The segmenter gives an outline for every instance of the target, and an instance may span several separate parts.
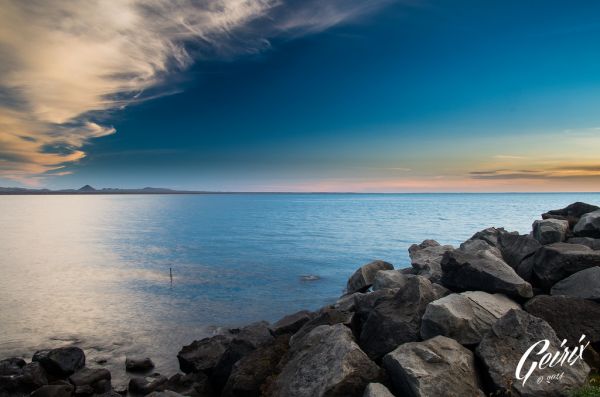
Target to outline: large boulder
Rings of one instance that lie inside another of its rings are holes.
[[[500,228],[490,227],[475,233],[469,240],[483,240],[491,246],[495,247],[499,249],[501,248],[501,238],[507,234],[513,234],[518,235],[518,232],[507,232],[504,228]]]
[[[573,244],[578,244],[587,246],[594,250],[600,250],[600,239],[597,239],[589,237],[572,237],[567,240],[568,243]]]
[[[170,377],[167,382],[163,386],[166,391],[175,392],[187,396],[211,396],[216,394],[208,378],[208,376],[201,372],[196,373],[182,374],[178,373]]]
[[[207,338],[193,342],[189,345],[184,346],[177,355],[182,372],[186,373],[197,372],[203,372],[210,376],[213,372],[232,343],[235,341],[237,345],[249,346],[253,349],[264,344],[271,342],[273,338],[267,322],[258,322],[241,328],[230,329],[223,333]],[[236,353],[240,353],[239,349]]]
[[[504,261],[515,270],[517,270],[520,264],[527,258],[533,255],[542,245],[534,238],[528,235],[522,235],[507,233],[500,236],[500,248]]]
[[[520,277],[517,274],[509,265],[488,251],[481,251],[476,254],[469,253],[458,250],[445,253],[442,262],[442,267],[443,273],[442,280],[442,284],[448,288],[456,291],[479,290],[492,293],[502,293],[512,297],[527,298],[532,297],[533,293],[531,285]]]
[[[491,328],[494,323],[511,309],[521,309],[520,305],[501,294],[491,294],[480,291],[470,291],[457,294],[452,294],[432,302],[427,307],[422,319],[421,328],[421,337],[425,340],[438,335],[442,335],[453,339],[464,345],[474,345],[479,343],[481,339]]]
[[[565,242],[569,228],[569,224],[567,220],[551,219],[546,219],[544,220],[535,220],[532,226],[533,231],[532,235],[540,244],[545,245],[560,242]]]
[[[409,254],[411,261],[411,265],[417,275],[420,275],[429,279],[433,282],[439,282],[441,278],[441,260],[444,253],[454,249],[452,245],[440,245],[436,240],[426,240],[419,244],[413,244],[409,249]]]
[[[28,394],[44,385],[48,384],[47,376],[45,371],[38,362],[34,362],[27,364],[20,358],[10,358],[0,361],[0,396],[7,394],[11,395]]]
[[[600,251],[595,251],[586,246],[566,243],[555,243],[542,247],[533,257],[533,271],[535,279],[539,286],[545,289],[549,289],[552,285],[570,275],[585,269],[596,266],[600,266]]]
[[[387,262],[379,260],[376,260],[360,267],[349,279],[347,285],[347,293],[364,292],[370,288],[373,283],[376,273],[381,270],[392,270],[394,269],[393,265]]]
[[[382,289],[403,288],[410,277],[414,277],[415,275],[405,274],[397,270],[386,270],[382,271],[378,271],[375,276],[372,288],[374,291]]]
[[[524,309],[531,314],[544,320],[549,323],[561,341],[567,339],[567,346],[578,346],[581,335],[586,335],[586,340],[589,340],[595,347],[600,347],[600,304],[589,300],[578,298],[563,296],[558,296],[538,295],[529,301],[524,305]]]
[[[339,310],[330,307],[322,308],[313,319],[306,323],[291,337],[290,342],[292,346],[307,335],[315,328],[322,325],[329,325],[342,324],[349,327],[352,327],[354,312]]]
[[[261,388],[267,379],[275,373],[277,369],[277,365],[288,350],[288,343],[289,337],[283,335],[276,338],[273,343],[258,348],[234,364],[233,368],[222,393],[222,397],[259,397],[261,394]]]
[[[146,395],[156,391],[161,391],[165,390],[165,387],[168,382],[168,378],[157,373],[149,376],[143,377],[135,377],[130,379],[128,386],[128,390],[130,393],[137,394]]]
[[[423,342],[415,342],[403,344],[383,358],[383,365],[390,376],[396,395],[415,397],[444,396],[483,396],[479,383],[476,371],[475,359],[473,353],[454,340],[443,336],[438,336]]]
[[[33,362],[39,362],[42,367],[50,374],[58,378],[65,378],[71,375],[85,366],[85,355],[82,349],[73,346],[69,347],[63,347],[50,350],[42,350],[35,353],[32,359]]]
[[[145,372],[149,371],[153,369],[155,365],[151,359],[147,357],[143,358],[138,358],[126,357],[125,366],[127,372],[132,372],[136,373]]]
[[[314,313],[306,310],[302,310],[293,314],[285,316],[273,324],[271,327],[272,332],[276,335],[280,335],[288,333],[292,334],[296,332],[307,322],[314,318]]]
[[[364,323],[373,309],[382,301],[392,299],[397,294],[400,289],[382,289],[367,294],[355,295],[354,300],[354,312],[353,321],[355,329],[361,329]]]
[[[460,244],[459,250],[463,252],[473,254],[477,254],[486,251],[496,257],[502,260],[502,254],[499,248],[495,246],[491,245],[485,241],[480,239],[470,239]]]
[[[110,390],[111,373],[107,369],[101,368],[97,368],[93,369],[85,367],[69,377],[69,382],[75,386],[75,392],[78,394],[86,394],[80,392],[83,390],[92,390],[98,394],[105,392]]]
[[[364,393],[363,393],[362,397],[394,397],[387,387],[380,383],[369,383],[365,389]]]
[[[492,326],[492,330],[484,336],[476,351],[486,369],[493,388],[507,394],[524,397],[549,396],[569,396],[569,389],[581,386],[585,383],[590,367],[582,360],[576,360],[572,366],[568,363],[560,364],[551,367],[545,364],[541,370],[537,365],[542,359],[542,355],[548,352],[553,355],[562,351],[561,342],[552,328],[547,322],[540,318],[533,316],[522,310],[511,310],[501,318]],[[560,380],[552,380],[562,372]],[[519,371],[519,361],[523,361],[522,365]],[[548,346],[544,345],[543,340],[547,340]],[[530,350],[533,345],[535,350]],[[526,375],[531,371],[530,376]]]
[[[272,397],[348,397],[355,396],[360,397],[368,383],[378,381],[382,376],[382,370],[370,360],[354,341],[351,331],[343,325],[337,324],[332,326],[326,325],[319,326],[311,331],[303,340],[291,349],[289,361],[285,364],[273,384],[271,393]]]
[[[576,273],[556,283],[551,289],[551,295],[563,295],[599,301],[600,302],[600,266],[595,266]]]
[[[74,387],[69,384],[58,384],[54,385],[46,385],[41,387],[37,389],[31,393],[31,397],[71,397],[74,391]]]
[[[580,202],[575,203],[571,204],[564,208],[556,210],[552,210],[542,214],[542,219],[561,219],[569,221],[570,228],[574,226],[584,214],[598,210],[600,207]]]
[[[576,224],[573,228],[574,235],[581,237],[585,237],[600,238],[600,210],[596,210],[596,211],[584,214]]]
[[[362,327],[360,334],[360,345],[370,358],[377,360],[401,344],[420,340],[421,319],[425,311],[427,305],[435,299],[432,283],[426,278],[417,275],[407,281],[405,288],[399,290],[395,295],[377,301],[374,307],[369,313]]]

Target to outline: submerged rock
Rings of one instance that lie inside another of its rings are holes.
[[[149,358],[131,358],[127,357],[125,363],[126,371],[131,372],[146,372],[151,370],[155,367],[153,361]]]
[[[569,396],[569,389],[581,386],[585,383],[590,369],[582,359],[571,365],[567,364],[560,366],[537,368],[535,361],[539,361],[541,357],[535,354],[526,355],[522,371],[518,374],[521,379],[515,379],[515,371],[522,357],[532,345],[547,339],[549,343],[548,351],[553,354],[563,350],[560,346],[561,342],[550,325],[542,319],[531,315],[521,310],[511,310],[494,324],[491,331],[484,336],[476,351],[486,368],[493,387],[497,390],[512,395],[525,397],[548,396]],[[548,382],[544,381],[555,374],[563,372],[560,381]],[[524,379],[525,375],[533,367],[533,372],[529,379]],[[537,381],[540,376],[544,377],[542,383]]]
[[[377,360],[401,344],[419,340],[420,336],[421,318],[425,311],[427,305],[435,299],[432,283],[426,278],[419,276],[415,276],[409,279],[405,287],[392,296],[387,296],[377,301],[363,324],[360,334],[360,345],[371,359]]]
[[[503,293],[509,296],[523,298],[528,298],[533,296],[532,288],[530,284],[517,275],[517,273],[506,263],[492,254],[488,251],[483,251],[476,254],[468,253],[459,250],[455,250],[444,255],[442,262],[442,267],[443,273],[442,280],[442,284],[452,290],[462,291],[471,290],[479,290],[492,293]]]
[[[567,233],[569,229],[569,224],[567,220],[551,219],[546,219],[544,220],[535,220],[532,226],[533,230],[533,236],[540,244],[545,245],[560,242],[564,242],[566,239]]]
[[[426,339],[441,335],[451,338],[464,345],[473,345],[478,344],[494,323],[511,309],[521,309],[520,305],[501,294],[491,294],[479,291],[471,291],[458,294],[452,294],[432,302],[427,307],[422,319],[421,328],[421,338]]]
[[[595,251],[586,246],[566,243],[554,243],[543,247],[537,251],[533,258],[533,272],[537,281],[542,288],[548,289],[557,282],[575,273],[588,268],[596,266],[600,266],[600,251]]]
[[[382,375],[380,368],[370,360],[354,341],[351,331],[343,325],[337,324],[332,326],[326,325],[319,326],[314,329],[296,345],[292,347],[289,360],[283,367],[273,384],[271,396],[276,397],[341,397],[360,396],[368,383],[378,381]]]
[[[485,396],[480,389],[473,353],[454,340],[443,336],[437,336],[424,342],[415,342],[403,344],[383,358],[383,365],[390,376],[396,395],[419,397],[440,396]]]
[[[51,375],[60,378],[65,378],[71,375],[85,366],[85,354],[79,347],[62,347],[57,349],[36,351],[32,359],[33,362],[39,362],[42,367]]]
[[[347,293],[364,292],[370,288],[375,278],[376,273],[381,270],[392,270],[394,269],[393,265],[387,262],[379,260],[376,260],[361,267],[349,278],[347,285]]]
[[[551,295],[563,295],[580,298],[600,301],[600,266],[595,266],[576,273],[556,283],[551,289]]]

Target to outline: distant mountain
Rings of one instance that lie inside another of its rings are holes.
[[[32,189],[16,187],[0,187],[0,195],[71,195],[94,194],[208,194],[213,192],[175,190],[164,188],[145,187],[140,189],[103,188],[101,189],[96,189],[90,185],[86,185],[78,189],[64,189],[60,190],[38,189]]]

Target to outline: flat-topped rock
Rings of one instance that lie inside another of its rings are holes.
[[[372,288],[374,291],[382,289],[403,288],[410,277],[414,277],[415,275],[405,274],[397,270],[383,270],[377,272],[375,276]]]
[[[600,207],[593,205],[581,202],[578,202],[571,204],[564,208],[556,210],[551,210],[541,215],[543,219],[563,219],[569,222],[570,227],[574,226],[584,214],[598,210]]]
[[[354,341],[351,331],[343,325],[337,324],[332,326],[326,325],[319,326],[314,329],[298,344],[292,347],[289,359],[273,383],[270,395],[274,397],[337,397],[360,396],[368,383],[377,382],[382,376],[381,369],[369,359]]]
[[[470,239],[460,244],[459,250],[463,252],[475,255],[483,251],[487,251],[494,256],[502,260],[503,259],[502,254],[499,248],[495,246],[491,245],[485,241],[480,239]]]
[[[600,251],[595,251],[588,247],[581,245],[562,243],[556,243],[544,246],[533,255],[533,274],[541,288],[549,289],[557,282],[575,273],[588,268],[596,266],[600,266]]]
[[[419,244],[413,244],[409,249],[409,254],[411,261],[411,265],[417,275],[420,275],[429,279],[433,282],[439,282],[441,278],[441,260],[444,253],[454,249],[454,247],[450,245],[440,245],[436,240],[425,240]]]
[[[569,228],[569,224],[567,220],[551,219],[545,219],[543,220],[538,220],[534,221],[532,226],[533,232],[533,236],[540,244],[545,245],[560,242],[565,242]]]
[[[294,346],[296,344],[315,328],[322,325],[329,325],[342,324],[348,327],[351,327],[353,321],[354,313],[350,311],[346,311],[335,309],[336,308],[325,307],[318,312],[314,318],[305,324],[290,338],[290,346]]]
[[[520,305],[501,294],[491,294],[480,291],[470,291],[457,294],[453,294],[429,303],[423,316],[421,324],[421,337],[425,340],[440,335],[451,338],[464,345],[473,345],[478,344],[494,323],[511,309],[521,309]]]
[[[392,270],[394,269],[393,265],[387,262],[379,260],[376,260],[360,267],[349,279],[347,285],[347,293],[364,292],[370,288],[374,281],[376,273],[381,270]]]
[[[414,276],[408,280],[406,286],[398,291],[395,295],[383,297],[378,300],[366,319],[360,333],[359,344],[371,358],[377,360],[403,343],[420,340],[420,332],[421,320],[427,305],[435,299],[432,283],[426,278],[419,276]]]
[[[541,370],[535,365],[542,357],[535,354],[527,355],[519,375],[522,379],[515,379],[515,371],[520,361],[531,346],[540,341],[549,340],[548,351],[554,354],[563,350],[560,346],[561,342],[552,328],[545,320],[531,315],[521,310],[511,310],[501,318],[492,326],[492,330],[485,335],[475,351],[486,368],[493,387],[500,392],[522,397],[555,396],[568,397],[569,389],[582,386],[586,381],[590,368],[583,360],[579,360],[572,365],[567,364],[551,367],[545,366]],[[562,372],[560,382],[537,382],[538,376],[544,379]],[[528,379],[524,379],[525,375],[533,366],[534,370]]]
[[[438,396],[484,396],[479,384],[474,357],[473,353],[452,339],[441,336],[437,336],[424,342],[414,342],[403,344],[383,358],[383,366],[388,372],[396,395],[421,397]]]
[[[577,236],[581,237],[585,237],[600,238],[600,210],[596,210],[582,215],[580,219],[573,228],[573,233]]]
[[[306,310],[302,310],[290,315],[285,316],[273,324],[271,327],[272,330],[275,335],[280,335],[288,333],[294,333],[298,331],[304,324],[314,318],[314,313]]]
[[[460,291],[479,290],[491,293],[502,293],[512,297],[528,298],[533,296],[532,286],[520,277],[517,274],[511,267],[502,260],[492,254],[488,251],[482,251],[476,254],[467,253],[460,250],[455,250],[445,254],[442,260],[442,285],[452,290]]]
[[[39,362],[44,369],[51,375],[61,378],[65,378],[71,375],[85,366],[85,355],[82,349],[75,347],[63,347],[55,349],[37,351],[31,361]]]
[[[582,245],[587,246],[594,250],[600,250],[600,239],[597,239],[589,237],[572,237],[567,240],[568,243],[573,244],[578,244]]]
[[[594,300],[600,302],[600,266],[595,266],[576,273],[556,283],[551,289],[551,295],[563,295],[580,298]]]

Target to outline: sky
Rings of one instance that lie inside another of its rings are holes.
[[[68,0],[0,0],[0,186],[75,188],[85,185],[130,188],[147,186],[216,191],[425,192],[599,191],[600,167],[600,1],[336,0],[91,0],[79,3]]]

